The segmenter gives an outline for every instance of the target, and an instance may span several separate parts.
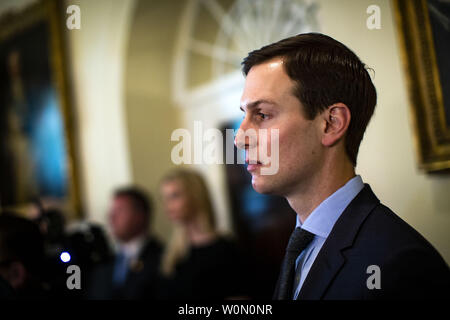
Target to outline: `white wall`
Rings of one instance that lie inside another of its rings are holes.
[[[125,121],[123,85],[125,56],[129,33],[129,26],[135,1],[131,0],[124,1],[118,0],[81,0],[77,1],[66,1],[67,4],[76,4],[80,6],[81,12],[81,29],[67,31],[68,40],[72,66],[71,70],[77,117],[77,128],[81,165],[81,191],[88,216],[92,221],[105,222],[107,207],[113,188],[132,181],[129,155],[127,131]]]
[[[129,151],[133,182],[147,189],[153,197],[155,203],[151,229],[160,240],[167,241],[171,234],[171,224],[164,213],[158,196],[160,179],[175,165],[171,162],[171,133],[177,128],[181,127],[179,120],[179,109],[174,106],[171,100],[170,94],[172,55],[178,19],[184,7],[184,1],[175,1],[157,0],[147,1],[143,0],[138,2],[133,18],[126,57],[126,71],[124,76],[126,109],[127,133],[129,140]]]

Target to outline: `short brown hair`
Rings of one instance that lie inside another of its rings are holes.
[[[127,186],[115,190],[114,197],[126,197],[130,200],[132,204],[134,209],[144,214],[149,221],[150,221],[153,209],[153,204],[150,196],[147,191],[140,187],[136,186]]]
[[[377,98],[376,90],[372,82],[365,65],[348,47],[328,36],[317,33],[306,33],[291,37],[250,52],[242,63],[243,71],[246,76],[252,67],[277,57],[284,57],[284,67],[287,74],[297,84],[294,89],[294,94],[300,101],[304,107],[305,116],[310,120],[314,118],[332,104],[340,102],[346,104],[351,113],[351,120],[346,135],[345,146],[347,154],[351,162],[356,166],[357,154],[365,131],[374,111]]]

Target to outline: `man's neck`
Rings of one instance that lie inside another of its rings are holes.
[[[118,245],[121,251],[124,251],[132,255],[138,254],[142,247],[144,243],[147,236],[147,234],[145,233],[141,233],[132,238],[125,242],[119,242]]]
[[[299,217],[302,224],[316,207],[344,185],[356,175],[353,167],[349,162],[344,162],[341,166],[336,165],[332,166],[324,166],[320,172],[310,179],[307,186],[303,186],[286,197],[290,205]]]

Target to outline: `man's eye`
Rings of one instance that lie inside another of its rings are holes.
[[[267,119],[268,115],[264,114],[260,112],[256,114],[262,119]]]

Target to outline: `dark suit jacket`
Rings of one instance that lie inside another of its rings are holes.
[[[141,299],[151,299],[155,298],[156,294],[158,278],[158,271],[162,250],[161,244],[156,239],[148,238],[140,252],[138,260],[131,263],[124,286],[116,289],[113,285],[113,273],[115,260],[112,259],[106,263],[99,266],[94,270],[90,278],[90,283],[87,294],[87,299],[99,299],[103,300],[120,299],[132,300]]]
[[[350,299],[354,300],[389,299],[448,299],[450,288],[450,272],[448,266],[439,254],[426,239],[388,208],[380,203],[368,184],[365,186],[344,211],[337,221],[315,260],[305,280],[298,296],[298,300],[330,299],[335,300]],[[380,267],[380,289],[369,289],[367,285],[368,278],[374,275],[373,270],[368,273],[367,268],[372,265]],[[278,296],[278,284],[274,296]]]

